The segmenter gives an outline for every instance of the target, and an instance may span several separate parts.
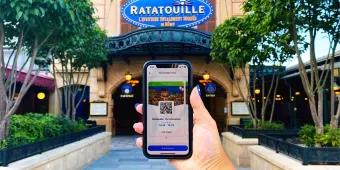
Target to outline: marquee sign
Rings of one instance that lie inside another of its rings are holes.
[[[122,17],[128,22],[138,27],[146,28],[149,27],[193,27],[198,25],[208,20],[212,16],[213,12],[213,8],[211,4],[206,0],[130,0],[122,7],[121,12]]]

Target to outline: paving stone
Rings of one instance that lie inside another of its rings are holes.
[[[96,161],[84,169],[89,170],[121,170],[119,169],[126,170],[134,170],[161,169],[172,170],[174,169],[167,160],[155,159],[149,159],[145,158],[143,154],[141,149],[137,148],[135,145],[135,140],[138,136],[121,136],[112,138],[112,146],[110,151],[103,157]]]
[[[135,145],[135,140],[138,136],[121,136],[112,138],[112,146],[110,151],[104,156],[84,169],[87,170],[132,170],[172,170],[176,169],[166,160],[158,159],[149,159],[145,158],[143,154],[141,149],[137,148]],[[237,168],[237,170],[251,170],[248,168]]]

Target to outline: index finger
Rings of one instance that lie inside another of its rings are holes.
[[[141,114],[143,114],[143,104],[139,104],[135,107],[137,112]]]

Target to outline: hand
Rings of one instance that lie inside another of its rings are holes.
[[[222,169],[235,170],[230,160],[226,155],[221,144],[220,137],[217,128],[216,123],[210,115],[203,103],[200,97],[196,86],[192,92],[190,98],[190,102],[194,112],[193,117],[194,122],[193,131],[193,153],[191,158],[185,160],[175,159],[170,160],[171,164],[177,169],[182,169],[186,170],[191,169]],[[139,122],[134,124],[133,128],[137,133],[142,134],[143,132],[143,123]],[[143,141],[141,137],[136,139],[136,145],[142,149]],[[142,114],[142,104],[136,106],[137,111]]]

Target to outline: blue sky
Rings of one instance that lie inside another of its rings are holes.
[[[328,38],[324,35],[320,33],[319,33],[316,38],[316,54],[317,58],[319,57],[326,56],[328,54],[329,46],[329,42]],[[284,63],[284,65],[288,67],[293,66],[298,64],[298,61],[296,57],[295,57]],[[309,59],[309,49],[308,49],[302,54],[303,61],[308,61]],[[337,50],[340,50],[340,46],[338,44]]]

